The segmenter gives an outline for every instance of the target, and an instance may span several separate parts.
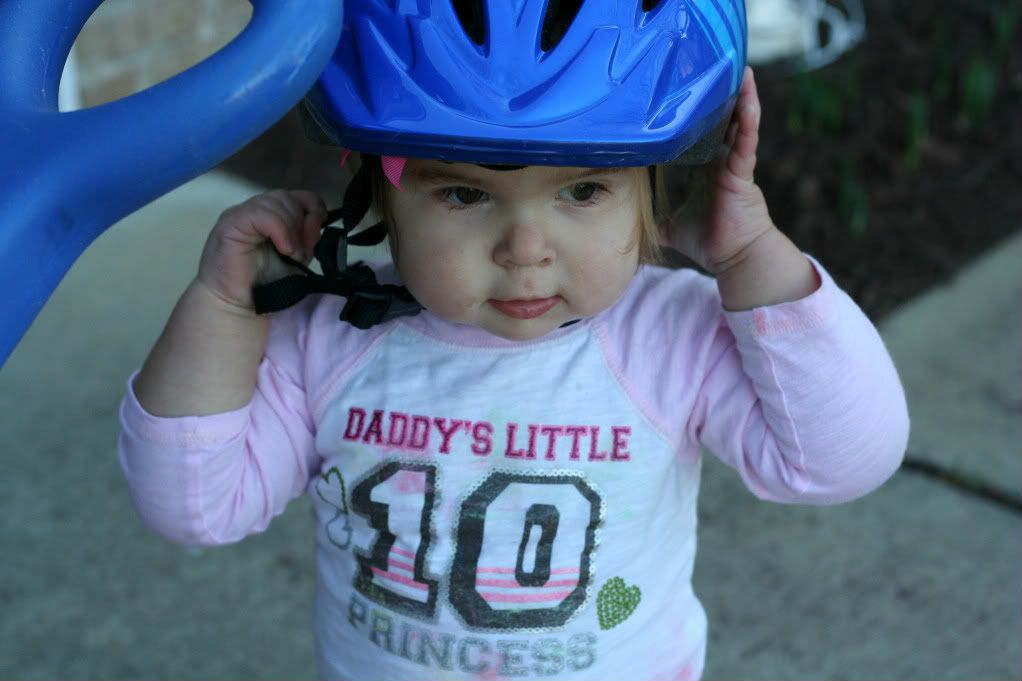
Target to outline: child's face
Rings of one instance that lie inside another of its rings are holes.
[[[595,315],[613,304],[624,291],[638,267],[638,233],[640,217],[636,183],[646,177],[645,169],[592,169],[531,166],[513,171],[492,170],[475,165],[413,159],[408,162],[401,180],[402,190],[387,191],[393,223],[395,262],[405,285],[422,305],[438,316],[451,322],[474,325],[506,339],[525,340],[540,337],[569,321]]]

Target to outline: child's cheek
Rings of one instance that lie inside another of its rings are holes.
[[[427,309],[441,317],[453,321],[459,320],[464,311],[471,303],[472,294],[475,289],[472,284],[469,265],[460,255],[460,248],[449,251],[433,249],[417,249],[412,258],[404,259],[403,267],[399,267],[403,279],[411,292]]]
[[[596,315],[614,303],[628,286],[638,267],[638,258],[637,247],[626,252],[627,243],[618,248],[592,248],[583,253],[575,264],[575,280],[581,284],[581,290],[585,292],[585,304],[587,314]]]

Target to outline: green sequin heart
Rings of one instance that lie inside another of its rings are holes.
[[[619,577],[614,577],[604,584],[597,595],[597,613],[601,629],[606,630],[618,625],[630,616],[638,605],[641,599],[641,589],[637,586],[627,586],[623,579]]]

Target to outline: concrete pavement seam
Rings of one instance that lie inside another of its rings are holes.
[[[1022,513],[1022,496],[1000,489],[983,481],[977,477],[958,471],[944,468],[910,452],[905,457],[902,468],[914,472],[933,478],[973,496],[997,504],[1003,508]]]

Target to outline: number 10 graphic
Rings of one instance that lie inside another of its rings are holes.
[[[603,499],[581,476],[569,473],[546,475],[500,471],[489,473],[459,507],[453,562],[449,573],[448,600],[467,625],[484,629],[550,628],[564,625],[585,601],[595,545],[595,533],[603,518]],[[440,581],[427,573],[426,562],[432,539],[431,530],[436,500],[436,465],[392,461],[379,466],[352,490],[352,510],[366,518],[378,535],[367,551],[355,551],[359,567],[354,586],[362,595],[392,609],[421,618],[435,618]]]

